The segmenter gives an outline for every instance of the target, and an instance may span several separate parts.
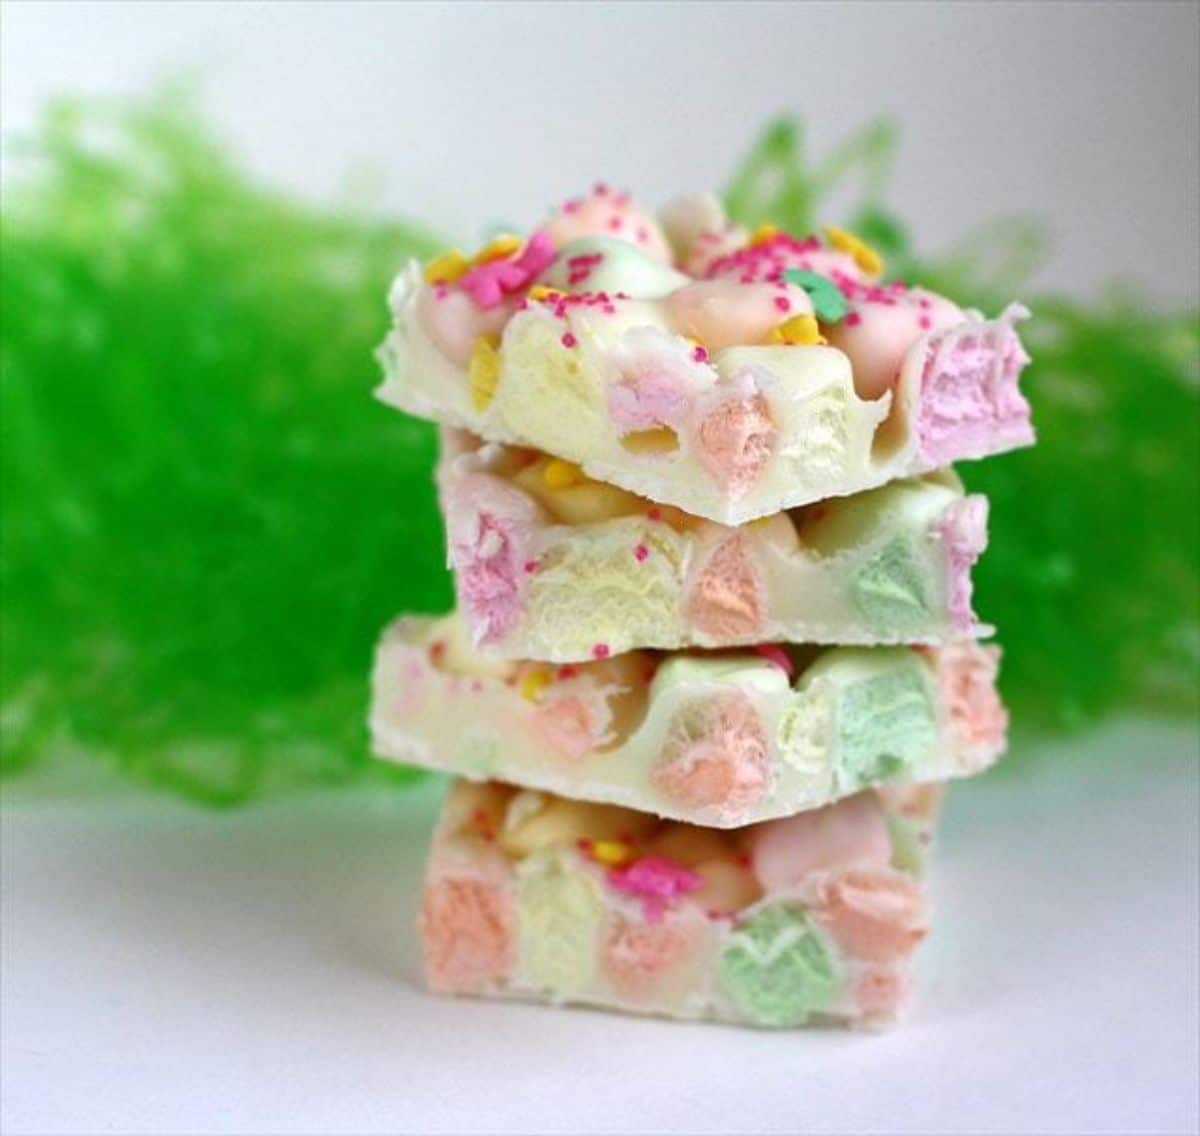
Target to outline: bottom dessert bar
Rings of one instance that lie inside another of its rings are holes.
[[[833,1024],[877,1026],[893,1021],[909,998],[912,954],[927,931],[929,910],[920,877],[942,789],[929,785],[866,791],[827,807],[735,830],[702,828],[610,805],[582,802],[500,784],[456,781],[449,792],[433,840],[421,918],[428,983],[432,991],[577,1003],[633,1012],[770,1027]]]

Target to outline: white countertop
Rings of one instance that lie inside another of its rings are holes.
[[[676,1132],[1187,1133],[1199,1127],[1200,783],[1195,733],[1128,723],[1059,746],[1027,776],[1000,772],[952,792],[933,887],[940,920],[922,956],[923,993],[909,1022],[889,1034],[768,1033],[509,1004],[434,999],[421,992],[412,922],[435,786],[407,793],[329,792],[217,815],[145,796],[53,801],[15,785],[6,795],[2,818],[0,1126],[5,1133]]]

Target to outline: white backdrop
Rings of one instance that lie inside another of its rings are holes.
[[[3,129],[6,136],[27,126],[48,92],[141,89],[162,70],[196,65],[209,79],[209,103],[220,126],[261,174],[314,195],[331,197],[353,165],[371,161],[386,175],[388,207],[425,219],[466,241],[490,220],[531,224],[546,206],[599,177],[627,186],[653,205],[684,188],[720,185],[765,118],[780,111],[804,112],[818,151],[882,110],[897,114],[906,128],[893,199],[928,251],[937,251],[975,221],[1000,211],[1037,210],[1053,217],[1059,244],[1040,282],[1091,291],[1113,276],[1136,279],[1166,301],[1197,301],[1199,154],[1198,6],[1193,3],[668,3],[664,4],[140,3],[6,3],[3,10]]]

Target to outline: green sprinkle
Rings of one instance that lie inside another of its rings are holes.
[[[783,274],[783,279],[804,289],[812,301],[815,314],[822,323],[836,324],[846,315],[848,308],[845,298],[840,289],[829,279],[821,274],[799,269],[788,269]]]

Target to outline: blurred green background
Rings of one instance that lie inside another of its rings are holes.
[[[0,222],[2,514],[0,518],[0,718],[5,778],[39,767],[84,772],[99,765],[209,804],[233,804],[271,792],[368,776],[400,784],[416,774],[370,764],[363,723],[371,646],[382,623],[401,609],[441,611],[452,602],[431,482],[433,429],[375,404],[373,349],[386,329],[386,286],[405,259],[437,251],[436,221],[384,220],[365,202],[319,208],[255,183],[209,128],[193,92],[167,88],[144,100],[53,103],[35,132],[11,141]],[[926,256],[886,198],[898,131],[881,120],[815,159],[806,152],[801,123],[779,119],[731,159],[726,201],[741,222],[771,221],[799,233],[828,220],[855,228],[889,255],[889,271],[991,312],[1019,297],[1036,315],[1021,331],[1035,359],[1025,379],[1041,441],[1035,449],[960,469],[969,487],[992,497],[991,545],[977,572],[978,611],[1001,628],[1005,688],[1019,740],[1007,769],[1021,769],[1023,734],[1080,729],[1116,713],[1195,715],[1200,684],[1200,314],[1157,310],[1118,287],[1098,302],[1027,291],[1053,227],[1023,216],[987,221],[942,256]]]

